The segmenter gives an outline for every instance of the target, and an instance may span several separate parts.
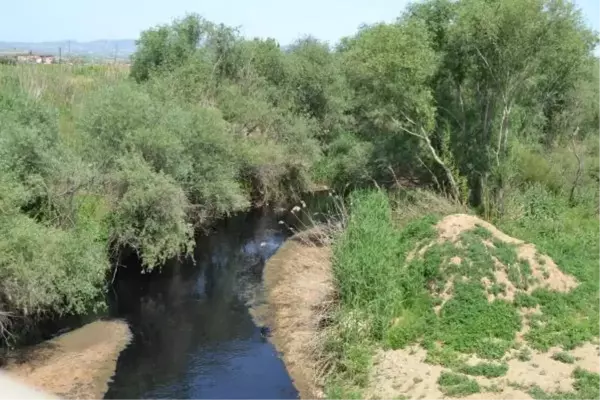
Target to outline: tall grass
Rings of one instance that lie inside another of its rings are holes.
[[[458,209],[443,201],[429,202],[424,200],[421,211],[428,210],[429,214],[418,213],[411,194],[399,195],[392,203],[387,193],[380,191],[354,191],[349,198],[350,212],[346,229],[335,240],[333,246],[333,271],[339,298],[339,306],[327,336],[326,349],[333,361],[332,374],[329,378],[328,391],[331,396],[348,396],[353,393],[358,395],[368,382],[372,351],[379,346],[396,348],[403,347],[428,331],[428,325],[434,326],[433,301],[427,290],[427,283],[438,276],[439,258],[431,257],[426,260],[408,257],[416,246],[437,234],[434,227],[441,210]],[[393,217],[404,208],[393,209],[392,204],[402,204],[408,212],[413,211],[412,218]]]
[[[351,213],[347,228],[337,240],[334,249],[334,259],[333,268],[342,304],[347,307],[364,311],[365,315],[371,315],[374,338],[382,339],[392,318],[400,315],[412,305],[419,303],[420,292],[423,286],[422,276],[404,265],[407,255],[418,242],[434,236],[436,232],[433,228],[434,218],[425,216],[409,224],[400,232],[392,225],[392,208],[385,192],[356,192],[350,197]]]

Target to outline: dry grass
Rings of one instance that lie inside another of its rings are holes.
[[[268,318],[272,331],[272,339],[277,349],[282,353],[285,364],[302,398],[322,397],[322,379],[320,351],[321,347],[321,338],[320,325],[327,315],[334,293],[330,260],[331,254],[330,248],[322,243],[327,238],[318,227],[298,234],[287,241],[267,263],[264,272],[264,279],[268,300]]]

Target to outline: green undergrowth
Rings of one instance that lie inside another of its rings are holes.
[[[458,368],[459,372],[469,375],[478,376],[482,376],[488,378],[494,378],[499,377],[505,375],[508,370],[508,364],[502,364],[483,362],[481,362],[475,365],[463,365]]]
[[[501,300],[488,302],[485,289],[479,281],[480,276],[494,277],[490,272],[491,256],[478,237],[483,232],[465,233],[462,238],[466,245],[461,249],[448,243],[430,245],[438,235],[434,227],[441,215],[433,213],[411,220],[400,226],[394,221],[392,203],[384,192],[355,192],[350,198],[351,214],[347,228],[336,240],[333,249],[333,267],[340,298],[340,305],[327,344],[336,363],[332,380],[338,388],[341,381],[351,388],[363,388],[367,385],[372,353],[376,347],[397,349],[418,341],[429,350],[428,360],[472,375],[499,376],[507,372],[504,364],[483,363],[468,367],[457,354],[474,353],[486,359],[500,359],[511,346],[515,334],[520,328],[521,320],[514,305]],[[439,293],[453,276],[472,276],[470,280],[454,280],[452,297],[443,306],[437,316],[433,307],[440,304]],[[454,254],[467,260],[459,265],[452,264],[448,261]],[[422,257],[414,250],[425,249]],[[444,346],[438,349],[436,342],[443,342]]]
[[[553,354],[552,357],[554,360],[559,361],[563,363],[569,364],[573,364],[576,360],[574,356],[573,356],[567,352],[562,351]]]
[[[443,371],[438,380],[438,383],[441,390],[446,396],[455,397],[463,397],[472,394],[477,393],[481,391],[480,385],[473,379],[463,375]]]
[[[447,396],[463,396],[483,390],[467,375],[494,378],[503,377],[507,372],[506,356],[512,349],[520,350],[514,338],[522,325],[521,308],[541,307],[542,313],[530,316],[531,331],[526,337],[528,344],[515,354],[519,360],[525,361],[531,358],[530,348],[543,350],[557,344],[569,349],[597,335],[597,279],[597,253],[576,256],[572,251],[584,248],[577,240],[562,233],[553,238],[540,239],[539,254],[546,254],[546,246],[552,242],[575,258],[571,263],[556,252],[550,254],[565,271],[574,274],[580,285],[568,294],[537,288],[530,295],[527,291],[535,282],[531,265],[518,257],[518,245],[500,241],[481,225],[459,235],[457,243],[437,242],[435,225],[443,214],[433,212],[420,217],[395,219],[396,210],[405,209],[404,205],[381,191],[358,191],[350,195],[350,215],[346,229],[335,239],[333,247],[333,270],[339,296],[339,302],[333,323],[328,329],[327,352],[334,365],[327,386],[329,396],[359,394],[367,387],[374,351],[379,348],[395,350],[416,342],[427,350],[426,362],[448,368],[437,383]],[[504,300],[501,295],[506,294],[507,284],[498,281],[494,271],[494,259],[504,265],[510,285],[517,289],[513,301]],[[536,243],[536,237],[523,230],[516,232],[518,225],[508,225],[514,228],[508,233],[526,241]],[[582,221],[587,236],[581,242],[591,248],[594,235],[589,221]],[[580,372],[581,393],[589,393],[587,386],[592,378]],[[473,365],[467,362],[471,354],[485,360]],[[592,272],[592,261],[596,262],[596,272]],[[562,362],[569,362],[570,358],[560,357]],[[571,228],[580,232],[579,228],[571,223]],[[457,256],[461,262],[451,262]],[[544,267],[539,256],[537,262]]]
[[[536,399],[557,399],[600,399],[600,376],[596,373],[592,373],[578,367],[572,372],[572,378],[575,380],[573,384],[574,391],[568,392],[546,392],[537,386],[534,387],[529,390],[529,394]]]
[[[598,257],[600,251],[599,220],[596,212],[597,201],[570,207],[567,200],[533,188],[520,194],[517,199],[531,211],[516,218],[499,219],[496,225],[506,233],[535,244],[540,254],[545,254],[552,258],[561,270],[577,279],[579,285],[569,292],[565,293],[541,289],[534,290],[530,297],[523,297],[518,300],[529,306],[539,304],[542,314],[532,316],[530,332],[525,337],[533,348],[544,351],[553,346],[560,346],[568,350],[599,336],[599,280]]]

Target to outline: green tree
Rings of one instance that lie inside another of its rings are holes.
[[[554,130],[549,132],[551,121],[557,113],[553,108],[563,109],[567,94],[578,81],[595,41],[589,30],[585,28],[580,15],[570,3],[558,0],[519,0],[497,1],[463,0],[452,5],[439,0],[412,7],[405,20],[423,20],[436,37],[435,43],[442,58],[440,66],[443,70],[432,80],[438,111],[436,122],[437,137],[442,137],[444,131],[450,128],[452,150],[462,173],[469,177],[473,204],[480,205],[486,192],[492,192],[492,201],[501,201],[503,188],[502,165],[508,154],[510,138],[530,134],[543,125],[547,139],[558,133]]]
[[[459,187],[454,173],[432,141],[435,125],[436,109],[432,91],[429,84],[437,71],[439,59],[431,44],[431,36],[424,21],[414,19],[395,24],[382,24],[364,27],[355,37],[345,41],[343,52],[347,78],[354,91],[353,108],[357,124],[357,129],[372,140],[376,145],[376,157],[380,168],[401,168],[403,173],[409,173],[419,163],[424,164],[430,160],[442,170],[443,178],[447,179],[452,197],[459,198]]]
[[[147,80],[152,72],[158,69],[171,69],[183,65],[193,54],[213,28],[213,24],[193,13],[179,20],[175,20],[171,25],[164,25],[149,29],[141,33],[140,39],[136,41],[137,49],[132,57],[131,76],[138,82]]]

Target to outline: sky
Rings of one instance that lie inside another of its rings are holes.
[[[406,6],[407,0],[199,0],[21,0],[17,1],[0,0],[3,4],[0,13],[0,41],[38,42],[67,40],[88,41],[100,39],[135,39],[141,31],[155,25],[168,23],[174,18],[181,17],[190,12],[196,12],[211,21],[232,26],[241,26],[243,35],[250,37],[273,37],[283,44],[288,44],[304,34],[310,34],[320,39],[335,42],[341,37],[353,34],[360,24],[394,20]],[[583,12],[588,23],[595,31],[600,31],[600,0],[575,0]]]

